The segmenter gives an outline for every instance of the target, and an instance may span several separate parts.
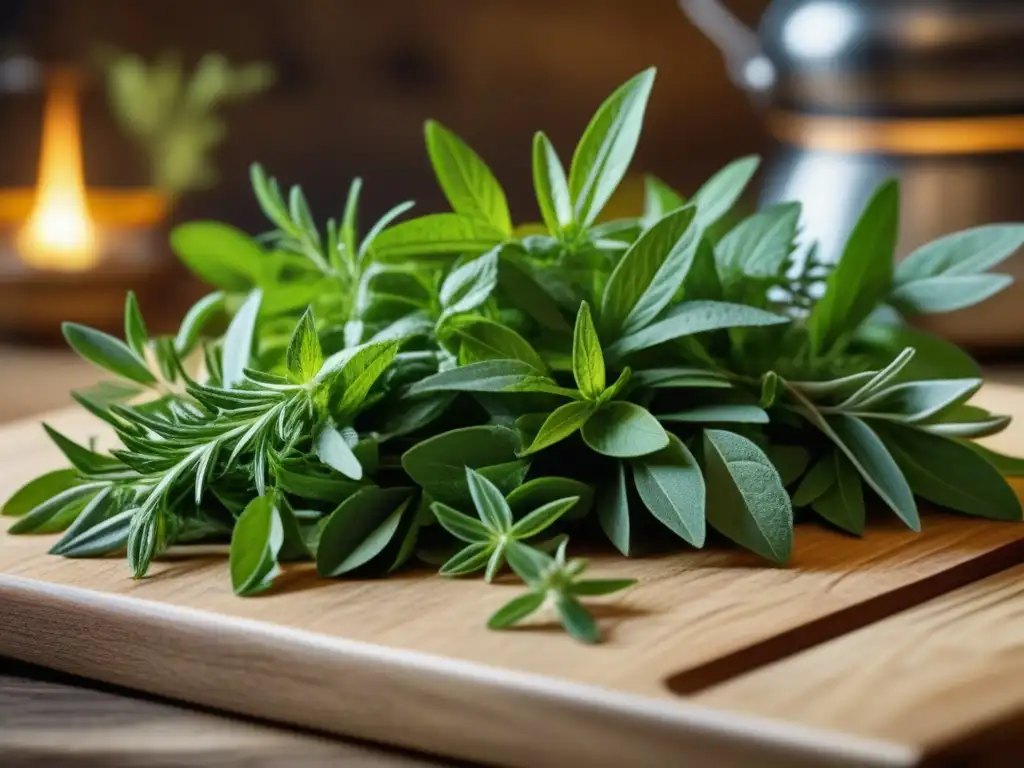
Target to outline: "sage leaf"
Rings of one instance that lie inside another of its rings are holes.
[[[721,239],[715,250],[719,274],[725,283],[734,283],[744,277],[765,278],[775,277],[781,273],[793,248],[801,207],[799,203],[781,203],[759,212],[739,223]]]
[[[960,405],[978,391],[982,384],[981,378],[943,381],[919,381],[893,385],[858,402],[855,407],[858,413],[867,418],[887,417],[896,420],[911,422],[926,421],[949,407]]]
[[[669,435],[669,445],[662,450],[631,461],[635,486],[644,504],[654,517],[674,533],[698,549],[704,545],[706,535],[705,516],[705,487],[703,475],[695,459],[683,442],[674,435]]]
[[[84,359],[112,373],[143,385],[154,385],[157,381],[144,362],[128,345],[112,336],[95,329],[75,323],[64,323],[62,327],[63,335],[70,346]]]
[[[704,430],[704,443],[705,480],[707,485],[707,521],[718,531],[735,542],[774,562],[784,562],[789,559],[793,540],[793,519],[790,499],[773,464],[753,442],[737,434],[718,430]]]
[[[331,386],[331,411],[338,418],[347,419],[353,416],[361,409],[368,394],[393,361],[400,345],[396,340],[383,342],[371,342],[364,345],[342,366]]]
[[[232,535],[229,563],[233,591],[239,595],[254,595],[269,588],[280,571],[277,562],[277,557],[284,540],[284,531],[273,493],[254,498],[245,508],[235,525]]]
[[[602,530],[615,547],[625,556],[631,556],[631,530],[625,467],[624,461],[617,461],[615,474],[613,478],[597,497],[596,509],[598,520]]]
[[[919,279],[900,284],[892,291],[891,300],[902,311],[907,314],[936,314],[955,311],[983,302],[1009,286],[1014,281],[1011,275],[991,274],[978,274],[976,275],[944,275]]]
[[[807,474],[802,479],[792,496],[792,504],[796,507],[805,507],[810,505],[830,490],[837,483],[836,462],[830,452],[819,459]]]
[[[879,187],[869,201],[848,239],[838,263],[828,278],[824,295],[815,304],[807,320],[807,325],[813,350],[819,354],[824,354],[833,348],[845,334],[851,333],[867,318],[878,303],[889,292],[893,271],[893,254],[896,242],[899,211],[899,196],[897,182],[890,180]]]
[[[541,425],[539,430],[526,449],[520,452],[520,456],[530,455],[550,446],[570,436],[586,424],[588,420],[597,410],[593,403],[585,401],[569,402],[559,407],[550,414]]]
[[[1011,422],[1011,416],[992,414],[978,407],[967,405],[956,405],[944,409],[934,417],[913,425],[924,431],[934,435],[952,438],[978,438],[990,436],[1004,430]]]
[[[810,452],[802,446],[778,444],[773,443],[767,447],[766,452],[779,473],[784,486],[788,486],[802,476],[810,463]]]
[[[537,370],[529,363],[519,360],[507,359],[505,360],[487,360],[471,363],[443,371],[424,378],[413,384],[407,390],[407,395],[414,396],[435,392],[467,391],[472,392],[498,392],[507,391],[528,379],[537,378]]]
[[[470,362],[486,360],[520,360],[532,366],[537,373],[547,374],[547,366],[533,347],[514,330],[500,323],[482,318],[471,317],[452,323],[449,327],[451,332],[459,341],[463,352],[468,357]]]
[[[1005,477],[1024,477],[1024,458],[1006,455],[971,441],[963,440],[957,440],[958,444],[969,448],[982,457],[993,466]]]
[[[317,436],[315,447],[317,457],[325,464],[348,478],[358,481],[363,478],[363,468],[346,439],[333,424],[325,424],[320,430]]]
[[[924,331],[906,326],[899,326],[868,323],[860,328],[855,338],[859,346],[866,346],[889,360],[905,348],[913,348],[916,352],[894,379],[898,381],[973,378],[981,378],[981,367],[964,351],[946,339]]]
[[[532,159],[533,180],[536,197],[544,223],[549,233],[558,234],[573,222],[573,213],[568,184],[563,167],[551,142],[543,132],[536,132],[533,142]]]
[[[512,470],[528,466],[527,462],[517,462],[516,452],[520,446],[518,434],[513,430],[502,426],[484,425],[451,430],[431,437],[416,444],[402,455],[402,466],[411,479],[435,499],[456,505],[470,500],[465,474],[466,466],[476,469],[498,465],[509,465]],[[491,477],[492,481],[505,491],[501,484]],[[514,480],[518,474],[514,472],[509,478]]]
[[[512,305],[529,315],[543,327],[559,332],[570,333],[572,329],[556,301],[537,279],[527,264],[509,254],[509,248],[504,248],[499,263],[499,283],[504,290],[504,294]]]
[[[248,368],[253,346],[256,323],[262,300],[262,291],[258,289],[251,292],[230,323],[223,341],[223,384],[225,388],[232,389],[244,380],[244,370]]]
[[[766,326],[789,322],[787,318],[753,307],[725,302],[703,301],[685,301],[671,308],[663,318],[640,330],[620,338],[607,348],[608,355],[620,357],[675,339],[707,331],[726,328]]]
[[[656,414],[657,419],[662,422],[693,423],[728,423],[769,423],[768,413],[759,406],[746,404],[705,404],[666,414]]]
[[[336,577],[350,572],[367,564],[385,550],[397,531],[402,517],[412,497],[412,488],[385,488],[369,487],[361,490],[344,501],[330,514],[323,526],[316,552],[317,573],[326,577]]]
[[[554,476],[532,478],[507,494],[506,498],[515,519],[520,520],[532,511],[549,503],[575,496],[578,500],[566,511],[564,519],[573,520],[585,517],[593,507],[595,495],[593,488],[588,484],[571,478]]]
[[[597,411],[584,423],[581,431],[584,442],[597,453],[616,458],[632,458],[656,452],[669,445],[668,435],[655,417],[639,405],[623,401],[611,401]]]
[[[864,529],[866,512],[861,480],[857,470],[849,460],[839,451],[834,451],[833,456],[836,482],[811,503],[813,510],[831,523],[852,534],[861,535]]]
[[[503,629],[513,625],[533,614],[542,606],[545,600],[545,595],[541,593],[528,593],[514,598],[503,606],[488,619],[488,627],[492,629]]]
[[[477,218],[488,223],[506,236],[510,236],[512,229],[509,211],[503,190],[487,166],[474,151],[453,133],[432,119],[425,124],[425,134],[427,149],[438,180],[453,210],[457,213]]]
[[[906,257],[895,269],[894,279],[898,285],[940,275],[960,276],[977,274],[996,266],[1019,249],[1024,242],[1024,224],[990,224],[969,229],[940,238],[920,247]]]
[[[575,325],[572,352],[572,360],[573,374],[578,388],[585,397],[592,400],[599,398],[606,388],[606,378],[604,358],[599,338],[587,302],[583,301],[580,305]]]
[[[706,229],[716,223],[730,211],[741,195],[760,164],[760,158],[753,156],[746,156],[730,163],[719,171],[700,187],[691,200],[697,206],[697,223],[701,229]]]
[[[624,176],[635,151],[641,130],[644,113],[655,76],[655,69],[648,69],[634,77],[618,88],[597,110],[579,142],[573,156],[569,178],[569,188],[574,210],[574,219],[582,226],[589,226],[602,210]]]

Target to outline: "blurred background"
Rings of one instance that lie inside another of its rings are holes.
[[[756,151],[767,161],[746,205],[789,198],[805,202],[805,228],[835,253],[867,195],[887,175],[901,177],[904,217],[900,254],[940,234],[980,223],[1024,220],[1024,4],[1015,0],[727,0],[374,0],[174,0],[2,0],[0,18],[0,420],[63,405],[68,387],[95,379],[92,371],[59,349],[58,319],[117,326],[125,289],[136,289],[150,324],[168,330],[201,290],[174,263],[165,241],[173,224],[195,218],[223,219],[255,234],[265,227],[249,188],[248,165],[257,160],[284,183],[301,183],[318,218],[339,215],[350,178],[364,177],[363,218],[370,221],[396,202],[412,198],[421,213],[445,208],[423,149],[422,122],[432,116],[458,132],[494,168],[518,221],[536,219],[529,164],[531,134],[543,128],[567,158],[593,110],[617,85],[646,66],[658,66],[658,77],[634,168],[613,204],[615,214],[632,215],[641,205],[643,173],[651,171],[686,195],[731,158]],[[938,330],[990,358],[1017,359],[1024,341],[1020,294],[1009,292],[981,309],[944,318]]]

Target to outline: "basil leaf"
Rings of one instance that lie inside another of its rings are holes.
[[[698,548],[704,545],[706,535],[705,514],[705,487],[703,475],[695,459],[683,442],[674,435],[669,435],[669,446],[657,452],[631,461],[635,486],[646,507],[657,520],[690,544]]]
[[[513,469],[529,466],[527,462],[517,462],[516,452],[520,446],[518,433],[506,427],[485,425],[452,430],[429,438],[415,445],[402,455],[402,466],[411,479],[435,499],[456,505],[470,499],[465,477],[465,467],[476,469],[498,465],[509,465]],[[511,491],[492,476],[490,479],[505,492]]]
[[[825,494],[837,484],[837,464],[830,452],[820,458],[817,462],[804,477],[792,496],[792,504],[796,507],[805,507],[810,505]]]
[[[601,308],[601,324],[608,333],[627,333],[642,329],[648,324],[667,306],[682,284],[688,272],[700,238],[693,223],[695,209],[690,206],[671,212],[645,232],[629,248],[612,271],[605,288]]]
[[[453,213],[432,214],[402,222],[380,233],[370,249],[374,258],[385,263],[402,263],[409,259],[423,260],[432,257],[442,256],[447,257],[463,254],[483,254],[506,239],[505,233],[486,222]]]
[[[940,238],[920,247],[906,257],[895,269],[894,278],[897,285],[940,275],[960,276],[980,273],[1002,262],[1024,244],[1024,224],[990,224],[969,229]]]
[[[669,446],[669,436],[654,416],[639,405],[623,401],[612,401],[605,405],[591,416],[582,427],[582,437],[589,447],[598,453],[615,458],[631,458],[653,453]]]
[[[499,630],[511,626],[526,618],[535,612],[543,605],[546,596],[542,593],[535,593],[531,592],[517,597],[508,602],[491,616],[488,621],[488,628]]]
[[[741,195],[760,164],[760,159],[756,156],[746,156],[730,163],[719,171],[700,187],[691,200],[697,207],[697,223],[702,231],[716,223],[730,211]]]
[[[573,374],[578,388],[585,397],[592,400],[599,398],[606,388],[605,364],[600,341],[592,319],[588,303],[584,300],[580,305],[575,324],[572,353]]]
[[[325,424],[318,433],[315,443],[316,456],[326,465],[334,469],[343,475],[353,480],[360,481],[363,477],[363,468],[344,436],[332,424]]]
[[[537,371],[532,365],[521,360],[485,360],[449,369],[424,378],[408,387],[408,394],[412,396],[433,392],[461,391],[476,392],[500,392],[505,391],[529,378],[537,376]]]
[[[55,470],[43,474],[30,481],[17,490],[4,504],[0,512],[4,516],[21,517],[27,514],[35,508],[57,495],[75,486],[78,482],[76,470],[68,468]]]
[[[595,412],[596,407],[592,402],[584,401],[574,401],[561,406],[552,412],[541,425],[538,431],[527,448],[519,453],[523,456],[530,455],[550,446],[568,437],[584,426]]]
[[[1006,482],[998,469],[972,449],[958,442],[896,425],[886,425],[880,429],[880,434],[915,493],[938,505],[972,515],[1000,520],[1020,521],[1022,517],[1021,502],[1013,488]]]
[[[655,71],[652,67],[637,75],[618,88],[599,108],[592,118],[574,152],[569,177],[569,186],[576,222],[581,226],[589,226],[603,209],[625,174],[634,154],[640,133],[647,102],[654,82]]]
[[[868,203],[848,239],[837,265],[828,278],[824,295],[816,302],[809,315],[807,325],[813,351],[818,354],[824,354],[833,348],[845,334],[853,332],[868,316],[889,290],[893,271],[893,256],[897,234],[899,211],[899,195],[897,182],[890,180],[879,187]]]
[[[866,512],[861,481],[857,468],[837,450],[833,455],[836,482],[825,492],[812,502],[812,509],[825,519],[843,530],[856,535],[861,535],[864,529]]]
[[[246,292],[264,283],[267,273],[266,255],[255,241],[239,229],[219,222],[209,221],[192,221],[175,227],[170,234],[170,247],[186,267],[204,283],[233,292]]]
[[[704,443],[705,480],[707,484],[707,520],[716,530],[737,543],[774,562],[784,562],[789,559],[793,540],[793,519],[790,499],[773,464],[753,442],[737,434],[718,430],[704,430]]]
[[[114,374],[144,385],[154,385],[157,381],[144,362],[130,347],[120,340],[101,331],[75,323],[66,322],[62,324],[63,335],[70,346],[84,359]]]
[[[762,278],[772,278],[781,274],[794,245],[801,209],[800,203],[781,203],[759,212],[739,223],[720,240],[715,250],[719,274],[725,283],[732,284],[745,277]]]
[[[286,355],[286,362],[290,377],[298,383],[304,383],[313,379],[323,364],[323,355],[318,335],[315,326],[311,309],[307,308],[297,324],[290,340]]]
[[[551,142],[543,132],[537,132],[534,137],[532,155],[533,182],[539,209],[548,232],[553,235],[561,232],[574,220],[568,185],[563,167]]]
[[[745,305],[710,301],[686,301],[671,307],[664,317],[643,329],[620,338],[607,348],[608,355],[621,357],[674,339],[707,331],[726,328],[764,326],[790,322],[788,318]]]
[[[890,296],[893,303],[906,314],[936,314],[954,311],[981,303],[1009,286],[1014,281],[1011,275],[991,274],[979,274],[977,275],[944,275],[909,281],[896,286]]]
[[[496,286],[498,278],[498,250],[494,250],[463,264],[452,271],[441,285],[439,299],[447,316],[471,311],[486,301]]]
[[[655,415],[660,422],[697,423],[701,422],[736,423],[769,423],[768,413],[758,406],[745,404],[706,404],[692,407],[672,413]]]
[[[236,523],[232,534],[229,563],[233,589],[236,595],[254,595],[270,587],[280,570],[277,563],[277,557],[284,540],[284,532],[278,509],[275,504],[273,492],[252,500],[245,508]]]
[[[224,338],[223,347],[223,387],[231,389],[244,380],[244,370],[248,368],[252,352],[256,324],[262,300],[262,291],[258,289],[251,292],[231,321]]]
[[[369,487],[361,490],[341,503],[330,515],[323,525],[316,553],[317,572],[322,576],[334,577],[348,573],[367,564],[384,551],[395,535],[402,517],[412,497],[412,488],[386,488]]]
[[[511,236],[512,229],[509,211],[503,190],[488,167],[475,152],[453,133],[435,121],[429,120],[425,126],[425,136],[428,153],[438,180],[453,210],[457,213],[477,218],[488,223],[507,236]]]

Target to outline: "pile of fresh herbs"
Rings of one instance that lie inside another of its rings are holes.
[[[898,186],[887,182],[872,196],[836,264],[819,263],[812,248],[798,247],[800,205],[778,204],[732,224],[730,213],[759,164],[750,156],[723,168],[687,200],[652,177],[641,217],[607,222],[600,216],[631,162],[654,77],[651,69],[626,82],[598,109],[577,146],[567,171],[543,132],[533,138],[532,170],[542,224],[513,225],[503,190],[482,160],[455,135],[434,121],[426,125],[427,151],[452,211],[407,218],[412,202],[397,205],[362,234],[356,229],[361,182],[353,181],[342,218],[317,225],[299,186],[285,193],[256,165],[251,174],[256,197],[274,229],[256,239],[215,221],[188,222],[172,233],[172,246],[188,267],[217,290],[192,306],[175,337],[151,336],[131,294],[125,310],[125,341],[78,324],[65,325],[66,340],[82,356],[119,379],[73,397],[115,431],[121,447],[103,454],[45,427],[72,466],[30,481],[2,509],[18,517],[11,533],[65,532],[51,552],[69,557],[93,557],[123,551],[136,578],[169,546],[230,539],[230,577],[238,595],[270,588],[284,561],[312,560],[322,576],[387,574],[415,560],[438,565],[442,575],[495,577],[508,564],[529,588],[490,618],[490,627],[506,627],[550,604],[574,638],[596,642],[599,631],[579,598],[616,592],[630,581],[580,579],[586,562],[566,559],[566,536],[603,536],[626,557],[665,546],[703,547],[711,530],[774,563],[790,557],[795,518],[821,520],[852,535],[863,534],[867,508],[886,508],[917,531],[919,498],[968,515],[1020,521],[1022,504],[1004,479],[1021,465],[970,441],[1005,429],[1009,419],[966,403],[982,384],[977,366],[963,350],[907,325],[906,317],[968,307],[1006,287],[1011,278],[987,272],[1024,243],[1024,225],[989,225],[941,238],[892,266],[898,219]],[[209,332],[221,317],[230,318],[223,335]]]

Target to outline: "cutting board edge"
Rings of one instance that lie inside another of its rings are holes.
[[[922,756],[916,748],[892,742],[867,739],[679,701],[650,699],[636,695],[478,663],[358,641],[204,611],[0,573],[0,654],[73,674],[190,703],[287,724],[470,760],[487,761],[498,755],[509,765],[557,765],[580,760],[591,765],[664,765],[685,755],[708,765],[734,765],[756,759],[759,765],[836,765],[903,766],[916,764]],[[349,683],[343,696],[328,688],[332,679]],[[644,743],[642,755],[632,747]]]

